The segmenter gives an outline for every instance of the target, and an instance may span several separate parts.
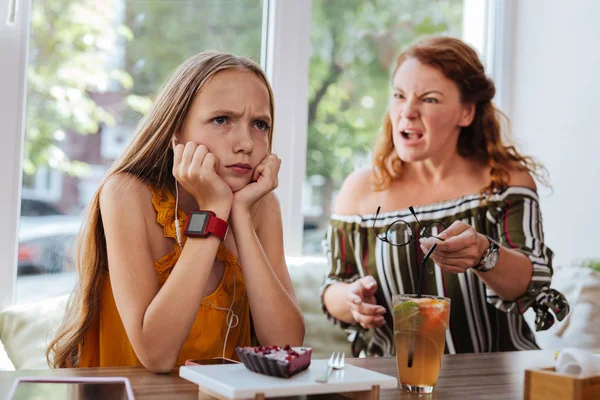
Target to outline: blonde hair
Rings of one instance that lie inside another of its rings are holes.
[[[272,90],[265,74],[257,63],[248,58],[214,52],[203,52],[189,59],[179,67],[162,87],[149,113],[143,118],[138,126],[133,140],[109,171],[93,197],[84,214],[84,224],[78,236],[76,262],[78,277],[78,283],[69,300],[64,320],[56,337],[47,348],[46,355],[49,365],[55,368],[67,368],[78,367],[80,354],[85,334],[98,319],[103,280],[108,269],[106,244],[100,212],[100,193],[105,182],[115,174],[128,173],[145,183],[151,184],[160,189],[174,186],[174,179],[172,173],[173,153],[170,149],[171,137],[182,128],[184,120],[194,98],[214,75],[221,71],[231,69],[248,70],[255,73],[264,83],[269,93],[271,119],[274,120],[274,102]],[[269,151],[271,150],[274,122],[268,131]]]
[[[413,45],[403,52],[398,58],[394,76],[403,62],[410,58],[416,59],[421,63],[435,67],[458,86],[462,102],[476,104],[475,116],[470,126],[462,128],[458,141],[458,153],[464,157],[472,157],[490,166],[491,184],[481,189],[485,194],[506,188],[509,182],[509,168],[531,172],[543,183],[547,185],[546,170],[530,157],[519,154],[515,146],[503,143],[501,119],[508,120],[492,103],[496,90],[493,81],[486,76],[484,68],[475,51],[461,40],[449,37],[431,37],[423,40]],[[379,191],[387,189],[394,178],[402,176],[403,164],[394,148],[392,124],[389,113],[384,116],[384,122],[374,149],[372,182],[375,189]]]

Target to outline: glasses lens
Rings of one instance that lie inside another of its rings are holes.
[[[412,235],[412,230],[410,226],[405,222],[401,220],[397,220],[391,224],[388,228],[386,232],[386,239],[390,244],[398,246],[405,245],[411,241]]]
[[[424,227],[421,231],[421,237],[429,237],[436,236],[440,233],[446,229],[446,225],[444,224],[440,221],[433,221],[424,226]]]

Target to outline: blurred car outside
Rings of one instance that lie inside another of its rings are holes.
[[[18,275],[40,274],[59,273],[73,270],[73,251],[77,235],[81,226],[81,220],[79,216],[66,215],[60,210],[48,203],[33,199],[22,199],[19,235],[18,266]]]

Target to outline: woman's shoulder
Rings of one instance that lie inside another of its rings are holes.
[[[515,168],[508,168],[509,180],[509,186],[518,187],[524,187],[532,190],[537,192],[537,186],[531,174],[528,170],[519,169]]]
[[[504,204],[531,200],[529,201],[539,202],[539,196],[537,190],[537,186],[531,172],[522,168],[515,167],[511,168],[507,167],[505,170],[508,174],[508,181],[506,186],[502,189],[493,193],[490,197],[486,197],[492,207],[494,202]]]
[[[337,196],[334,208],[334,214],[345,215],[361,214],[364,210],[365,204],[368,203],[373,194],[372,183],[372,172],[371,168],[363,168],[354,171],[345,179]]]
[[[421,202],[419,198],[409,201],[411,196],[399,196],[407,189],[401,181],[394,182],[394,188],[386,191],[375,191],[371,184],[372,171],[368,168],[355,171],[348,176],[344,182],[337,197],[334,209],[334,214],[331,222],[336,224],[359,223],[366,226],[371,223],[378,206],[382,206],[380,216],[384,219],[411,216],[408,208],[411,204],[419,215],[433,215],[437,217],[459,215],[484,207],[488,207],[497,202],[503,202],[508,199],[530,198],[537,201],[537,189],[535,181],[529,171],[516,168],[507,168],[509,179],[508,186],[488,197],[479,189],[474,186],[473,190],[460,193],[452,196],[431,201]]]

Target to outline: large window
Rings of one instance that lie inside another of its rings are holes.
[[[429,33],[461,36],[476,47],[484,58],[493,54],[494,74],[503,72],[501,63],[511,41],[505,40],[499,57],[490,45],[503,35],[504,24],[491,24],[495,12],[504,10],[498,0],[379,0],[375,1],[283,0],[31,0],[0,0],[0,115],[3,144],[0,148],[0,179],[5,205],[0,208],[0,252],[7,255],[0,267],[0,307],[15,300],[25,301],[69,291],[74,283],[72,253],[74,238],[80,226],[80,216],[110,164],[121,154],[142,114],[147,110],[164,79],[175,66],[199,51],[212,49],[250,56],[264,66],[274,90],[276,105],[274,150],[283,159],[277,192],[281,202],[287,255],[320,254],[323,231],[342,180],[355,168],[369,164],[370,152],[386,106],[391,72],[397,54],[409,43]],[[17,12],[6,16],[7,4],[18,4]]]
[[[96,190],[108,167],[121,153],[134,133],[135,127],[169,73],[187,58],[203,50],[211,49],[249,56],[260,63],[263,10],[262,0],[211,1],[93,0],[34,0],[31,5],[31,21],[27,81],[26,115],[18,257],[16,301],[21,302],[70,291],[74,283],[73,260],[74,241],[81,224],[80,215]]]

